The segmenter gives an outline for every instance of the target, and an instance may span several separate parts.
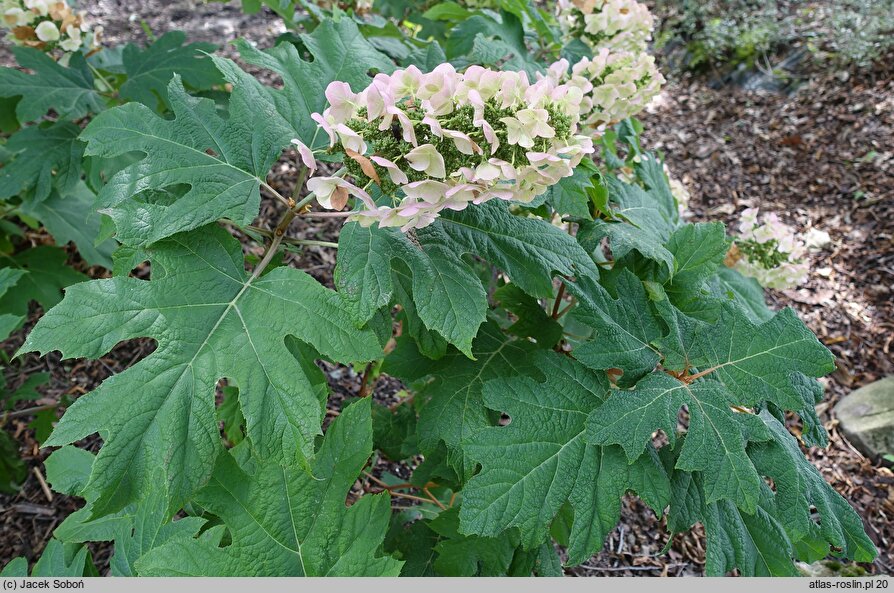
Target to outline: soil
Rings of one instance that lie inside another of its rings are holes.
[[[712,88],[706,80],[671,78],[658,105],[644,116],[646,146],[663,151],[671,170],[681,177],[692,192],[691,219],[735,222],[738,211],[753,206],[776,213],[802,233],[814,228],[830,233],[831,245],[811,254],[811,280],[798,290],[768,293],[774,308],[792,306],[837,357],[838,370],[824,381],[828,398],[818,407],[832,438],[829,448],[805,451],[827,480],[858,510],[881,554],[874,564],[863,566],[869,573],[894,573],[894,474],[880,462],[866,459],[841,436],[831,407],[849,391],[894,372],[894,82],[890,72],[882,68],[850,76],[815,74],[792,94],[744,90],[738,87]],[[285,28],[272,14],[243,15],[238,3],[163,2],[159,0],[98,0],[80,3],[96,22],[102,22],[109,44],[148,39],[141,21],[156,35],[172,29],[185,29],[191,39],[221,43],[242,36],[267,47]],[[624,500],[621,523],[608,537],[603,551],[568,574],[583,576],[618,576],[701,575],[704,567],[704,536],[700,528],[675,537],[668,552],[661,554],[668,537],[663,523],[636,498]],[[0,567],[16,556],[38,557],[56,526],[83,503],[78,499],[45,492],[41,484],[45,452],[40,450],[26,417],[8,421],[3,428],[15,437],[30,472],[18,495],[0,495]],[[3,369],[11,389],[35,372],[49,372],[51,379],[37,404],[52,404],[91,391],[110,375],[126,369],[153,351],[152,340],[123,342],[101,359],[61,361],[57,352],[42,358],[28,354]],[[331,287],[334,251],[324,248],[308,248],[286,259]],[[334,415],[344,399],[359,394],[361,378],[353,369],[323,364],[333,390],[330,406]],[[296,237],[334,240],[340,223],[333,221],[297,222],[290,229]],[[296,171],[294,155],[287,156],[275,168],[268,181],[281,193],[290,191]],[[386,377],[376,383],[373,398],[391,404],[400,384]],[[28,325],[2,344],[2,351],[12,356],[41,312],[35,307]],[[110,545],[90,544],[99,572],[107,571]],[[258,221],[264,227],[278,216],[273,200],[267,200]],[[373,469],[373,475],[385,470],[406,478],[407,468],[384,464]],[[103,271],[87,269],[74,252],[70,263],[98,278]],[[12,64],[9,49],[0,46],[0,65]],[[81,444],[96,451],[100,439],[93,437]],[[49,239],[37,233],[28,236],[35,245]],[[246,250],[258,255],[260,248],[246,244]],[[234,57],[231,45],[221,51]]]

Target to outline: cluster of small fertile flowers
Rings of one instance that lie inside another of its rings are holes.
[[[744,275],[755,278],[762,286],[777,289],[791,288],[804,282],[808,275],[808,267],[804,257],[806,250],[804,243],[795,237],[793,229],[784,225],[774,213],[767,214],[759,221],[757,208],[749,208],[742,212],[739,227],[740,236],[736,239],[727,257],[727,264]]]
[[[647,7],[633,0],[558,0],[557,5],[557,18],[566,39],[580,39],[596,51],[603,48],[641,53],[645,51],[654,26],[654,19]]]
[[[580,125],[582,129],[592,132],[601,132],[606,126],[637,114],[658,94],[665,80],[655,64],[654,56],[643,53],[619,52],[603,48],[592,59],[584,57],[569,69],[569,63],[565,58],[553,63],[546,74],[556,84],[562,84],[579,89],[583,95],[581,102]]]
[[[91,28],[85,20],[86,12],[73,10],[65,0],[2,0],[2,24],[10,31],[9,38],[14,44],[28,46],[50,51],[58,48],[67,53],[83,50],[88,52],[99,47],[102,27]]]
[[[324,207],[343,205],[349,193],[360,198],[367,207],[352,217],[365,225],[396,226],[405,230],[427,226],[445,209],[458,210],[496,198],[528,203],[562,178],[568,176],[585,155],[593,153],[593,141],[576,133],[582,95],[578,88],[559,85],[547,78],[531,83],[524,72],[499,72],[473,65],[460,74],[449,64],[442,64],[426,75],[413,66],[389,75],[379,73],[365,90],[354,94],[346,83],[332,82],[325,92],[331,107],[312,117],[329,136],[331,151],[337,144],[346,155],[346,170],[355,183],[339,178],[313,178],[308,184]],[[375,205],[364,188],[375,183],[392,203]]]

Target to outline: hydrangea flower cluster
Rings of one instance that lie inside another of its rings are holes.
[[[51,51],[58,48],[67,53],[83,50],[88,52],[99,47],[102,27],[91,28],[85,19],[86,11],[75,12],[65,0],[0,0],[3,27],[10,30],[8,37],[12,43]]]
[[[762,286],[777,289],[791,288],[804,282],[808,275],[808,265],[803,259],[806,252],[805,244],[796,238],[792,229],[781,222],[775,213],[764,215],[763,221],[759,220],[757,208],[748,208],[741,213],[739,228],[740,237],[736,239],[727,257],[727,264],[744,275],[755,278]]]
[[[577,87],[562,85],[546,77],[531,83],[524,72],[496,71],[473,65],[461,74],[446,62],[425,75],[413,65],[390,75],[378,74],[367,88],[356,94],[343,82],[331,82],[325,93],[331,107],[312,116],[329,138],[331,151],[337,144],[346,155],[346,171],[356,183],[335,176],[312,179],[307,183],[323,207],[343,207],[349,194],[360,198],[367,207],[352,217],[365,225],[396,226],[405,230],[427,226],[445,209],[458,210],[496,198],[528,203],[564,177],[571,176],[573,167],[594,150],[591,138],[576,134],[583,94]],[[392,201],[392,205],[376,205],[365,189],[375,183]],[[298,145],[304,161],[310,167],[314,158],[306,146]]]
[[[633,0],[557,0],[557,18],[566,39],[580,39],[596,51],[603,48],[640,53],[644,52],[649,41],[654,27],[654,19],[647,7]]]
[[[639,113],[660,91],[665,79],[656,66],[654,56],[644,53],[618,52],[603,48],[592,59],[584,57],[569,69],[569,63],[565,58],[553,63],[548,70],[547,76],[556,85],[562,84],[579,89],[584,96],[581,102],[580,121],[581,128],[591,132],[601,132],[609,125]]]

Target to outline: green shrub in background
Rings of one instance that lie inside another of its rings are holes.
[[[868,68],[894,46],[894,0],[844,0],[809,2],[782,0],[655,0],[660,23],[656,37],[656,48],[668,55],[672,67],[693,71],[715,70],[727,72],[738,67],[772,66],[791,51],[804,50],[813,58],[813,64],[826,68]]]

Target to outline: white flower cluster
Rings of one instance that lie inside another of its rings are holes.
[[[760,221],[757,208],[748,208],[741,213],[739,228],[740,236],[736,240],[728,258],[728,264],[744,275],[755,278],[762,286],[777,289],[791,288],[804,282],[808,276],[808,265],[803,259],[806,252],[805,244],[795,237],[793,229],[783,224],[775,213],[766,214]]]
[[[569,63],[565,58],[553,63],[548,70],[547,76],[555,84],[562,84],[579,89],[584,96],[581,102],[580,121],[581,128],[591,132],[601,132],[609,125],[639,113],[659,92],[665,80],[655,64],[654,57],[649,54],[610,50],[604,47],[592,59],[584,57],[569,69]]]
[[[633,0],[558,0],[557,5],[557,18],[566,39],[580,39],[586,43],[595,51],[603,48],[640,53],[645,50],[654,28],[654,19],[647,7]]]
[[[85,19],[86,11],[73,11],[65,0],[0,0],[3,27],[10,30],[9,39],[15,44],[50,50],[58,48],[69,53],[81,50],[88,52],[99,47],[102,27],[90,28]]]
[[[347,156],[345,165],[355,185],[339,177],[312,178],[307,184],[323,207],[343,207],[349,194],[359,197],[367,207],[353,217],[365,225],[395,226],[405,230],[430,225],[443,209],[460,210],[495,198],[529,202],[564,177],[570,176],[581,159],[594,151],[592,140],[576,133],[583,94],[580,89],[543,78],[531,84],[525,72],[495,71],[473,65],[460,74],[446,62],[427,74],[412,66],[389,75],[378,74],[367,88],[356,94],[343,82],[331,82],[325,93],[331,107],[312,116],[330,138],[330,148],[338,144]],[[376,205],[364,188],[374,183],[392,200],[392,205]],[[298,143],[305,165],[316,166],[309,148]]]

